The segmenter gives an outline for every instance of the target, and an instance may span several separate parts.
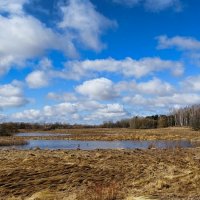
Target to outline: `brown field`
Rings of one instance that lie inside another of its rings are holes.
[[[0,200],[143,200],[152,199],[169,200],[173,199],[194,200],[200,200],[200,147],[183,149],[181,148],[168,149],[128,150],[95,150],[91,151],[73,150],[42,150],[38,149],[32,150],[17,150],[13,149],[7,150],[0,150]],[[123,129],[78,129],[60,130],[50,131],[56,133],[71,133],[71,135],[50,137],[26,137],[26,139],[54,139],[58,137],[62,139],[93,140],[153,140],[157,139],[172,140],[185,139],[199,141],[200,137],[200,131],[193,131],[188,128],[166,128],[164,129],[143,130]],[[25,137],[1,137],[0,141],[9,140],[8,143],[20,141],[25,141]]]
[[[59,136],[60,139],[89,140],[109,140],[107,141],[116,140],[174,140],[185,139],[197,141],[199,140],[200,142],[200,131],[194,131],[190,128],[184,127],[169,127],[171,128],[149,129],[131,129],[123,128],[125,129],[115,128],[111,129],[105,128],[82,129],[61,129],[50,131],[35,131],[36,132],[60,133],[62,133],[71,134],[69,135],[63,136]],[[55,139],[56,134],[55,137],[33,137],[31,138],[38,139]],[[34,132],[34,131],[26,130],[21,130],[21,132]]]
[[[55,151],[45,150],[0,150],[0,199],[5,200],[18,200],[22,199],[31,200],[87,200],[128,200],[147,199],[200,199],[200,148],[184,149],[171,149],[160,150],[156,149],[142,150],[107,150],[83,151],[75,150],[67,151],[59,150]]]

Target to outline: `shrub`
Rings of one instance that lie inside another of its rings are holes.
[[[157,120],[152,119],[148,118],[139,117],[135,117],[131,119],[130,122],[130,127],[136,129],[150,129],[157,128]]]
[[[0,124],[0,136],[12,136],[13,134],[18,132],[18,131],[15,125],[11,123],[2,123],[4,124]]]

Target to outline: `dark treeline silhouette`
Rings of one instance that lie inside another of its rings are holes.
[[[0,136],[9,136],[13,135],[13,134],[18,132],[18,127],[16,123],[3,123],[1,124],[0,125]]]
[[[18,132],[20,129],[31,130],[43,130],[45,131],[59,129],[72,129],[95,128],[122,128],[145,129],[150,129],[170,127],[177,126],[175,127],[180,127],[184,126],[191,127],[195,130],[200,130],[200,105],[192,105],[194,106],[182,108],[174,110],[168,115],[155,115],[143,117],[137,116],[133,117],[129,119],[123,119],[116,122],[108,121],[103,123],[99,125],[84,125],[76,124],[70,125],[72,124],[54,123],[13,123],[12,122],[6,123],[0,123],[0,136],[8,136]]]
[[[151,115],[153,116],[149,116],[143,117],[137,116],[130,119],[125,119],[115,122],[110,121],[106,122],[105,122],[101,125],[97,126],[103,128],[124,128],[143,129],[147,129],[162,128],[171,126],[175,126],[174,116],[172,115]]]
[[[115,122],[110,121],[102,122],[104,123],[95,127],[102,128],[129,128],[130,126],[130,119],[122,119],[122,120]]]
[[[59,129],[73,129],[89,128],[93,128],[96,126],[88,125],[81,125],[77,124],[69,125],[71,124],[53,123],[26,123],[22,122],[20,123],[8,122],[6,123],[1,123],[0,126],[0,136],[11,136],[16,133],[23,129],[33,131],[45,131]]]
[[[92,128],[95,126],[91,125],[84,125],[76,124],[70,125],[72,124],[57,123],[59,122],[55,123],[25,123],[21,122],[23,123],[13,123],[16,125],[17,129],[36,130],[42,130],[46,131],[47,130],[64,129],[70,129],[74,128],[72,129],[81,128]]]

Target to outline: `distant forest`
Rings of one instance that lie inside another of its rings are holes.
[[[174,110],[168,115],[156,115],[143,117],[139,116],[136,116],[129,119],[123,119],[119,121],[115,122],[109,121],[103,123],[99,125],[86,125],[72,124],[74,125],[59,123],[23,123],[25,122],[17,123],[10,122],[8,123],[1,123],[0,126],[0,135],[2,136],[3,135],[7,136],[12,135],[17,132],[21,129],[34,130],[43,130],[45,131],[59,129],[68,129],[95,128],[122,128],[145,129],[150,129],[170,127],[177,126],[175,127],[180,127],[185,126],[190,127],[194,130],[200,130],[200,105],[192,105],[194,106],[182,108]]]

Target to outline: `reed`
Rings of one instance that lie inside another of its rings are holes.
[[[139,129],[117,128],[110,128],[78,129],[62,129],[58,130],[58,129],[51,131],[44,131],[42,132],[54,133],[58,133],[67,134],[63,138],[75,140],[105,140],[109,141],[118,140],[178,140],[182,139],[186,140],[190,140],[195,138],[195,140],[199,140],[200,136],[200,131],[194,131],[190,128],[186,127],[172,127],[168,128],[148,129]],[[20,132],[31,132],[28,130],[24,130]]]
[[[19,137],[19,139],[7,137],[6,138],[4,137],[5,138],[0,138],[0,146],[16,146],[29,144],[27,143],[29,142],[23,139],[20,139]]]

